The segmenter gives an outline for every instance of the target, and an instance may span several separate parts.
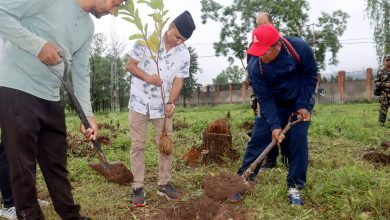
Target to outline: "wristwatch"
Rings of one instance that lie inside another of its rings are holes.
[[[175,110],[175,106],[174,103],[170,102],[165,103],[168,105],[168,104],[172,105]]]

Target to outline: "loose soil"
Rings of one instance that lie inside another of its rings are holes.
[[[386,150],[390,149],[390,141],[386,141],[382,142],[381,146],[382,146],[384,150]]]
[[[369,150],[362,155],[363,159],[369,162],[377,164],[389,165],[390,161],[390,155],[388,155],[384,153],[380,152],[376,150]]]
[[[148,219],[182,220],[226,220],[230,219],[235,220],[246,220],[247,218],[244,212],[235,210],[235,206],[231,204],[224,204],[213,200],[204,195],[199,198],[195,198],[182,203],[177,207],[173,208],[163,209],[161,213],[154,216]]]
[[[202,184],[206,193],[204,194],[216,201],[228,199],[232,194],[237,193],[242,193],[248,191],[250,187],[245,182],[242,178],[236,174],[230,173],[223,173],[223,174],[216,176],[207,176],[202,180]]]

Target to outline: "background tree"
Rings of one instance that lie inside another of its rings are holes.
[[[346,28],[348,14],[339,10],[332,13],[333,14],[322,13],[322,15],[315,24],[308,24],[308,14],[309,6],[306,0],[282,0],[278,1],[270,0],[257,1],[249,0],[234,0],[230,6],[223,6],[214,0],[201,0],[202,10],[202,23],[206,23],[208,19],[223,24],[220,35],[220,40],[214,43],[214,48],[217,56],[222,55],[228,57],[229,62],[233,62],[235,58],[239,58],[244,68],[243,60],[246,56],[245,52],[249,44],[248,37],[255,26],[257,14],[262,11],[270,13],[274,21],[275,26],[285,35],[290,36],[298,36],[307,40],[312,46],[320,69],[324,69],[326,64],[337,65],[337,54],[341,46],[338,38],[343,34]],[[325,60],[327,51],[331,53],[331,58],[327,61]]]
[[[104,44],[107,40],[104,34],[100,33],[93,36],[92,47],[90,55],[91,81],[91,95],[92,107],[95,112],[108,110],[110,101],[110,73],[111,67],[110,60],[106,59],[107,51],[107,46]]]
[[[377,57],[379,64],[382,64],[382,59],[385,54],[390,53],[390,0],[367,0],[367,4],[366,11],[371,24],[374,26],[374,38],[376,45]]]
[[[242,68],[236,65],[235,65],[227,67],[224,71],[223,69],[222,73],[223,73],[227,76],[229,83],[237,84],[242,83],[243,78],[246,73],[246,71]]]
[[[226,74],[227,73],[222,72],[215,77],[217,78],[213,78],[212,81],[214,85],[227,85],[229,82],[228,78]]]
[[[107,40],[103,33],[94,34],[90,56],[91,82],[91,97],[93,110],[96,112],[112,110],[112,106],[113,98],[112,93],[114,89],[119,97],[118,98],[119,104],[119,108],[127,107],[129,88],[129,77],[126,69],[127,57],[122,57],[124,49],[124,45],[120,44],[118,40],[113,39],[109,48],[106,44]],[[113,64],[116,66],[117,83],[112,83],[112,76],[111,76]]]
[[[183,98],[183,106],[186,107],[186,99],[191,98],[194,92],[198,85],[196,81],[195,75],[202,70],[199,68],[198,56],[194,48],[190,47],[188,47],[190,55],[190,64],[189,77],[185,79],[181,92],[181,94]]]

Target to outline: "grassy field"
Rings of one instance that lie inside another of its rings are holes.
[[[383,141],[390,140],[390,126],[380,127],[377,122],[378,104],[317,105],[313,115],[312,125],[309,132],[309,165],[307,185],[303,197],[305,203],[303,207],[292,207],[288,203],[286,180],[287,169],[279,162],[276,168],[260,174],[255,189],[246,195],[243,201],[233,206],[234,210],[245,213],[247,219],[390,219],[390,166],[374,164],[363,160],[361,155],[368,149],[374,149],[389,154],[389,150],[385,151],[380,146]],[[157,186],[157,151],[153,139],[153,132],[150,125],[146,152],[147,170],[145,183],[147,206],[143,208],[133,208],[130,202],[131,186],[120,186],[107,182],[87,166],[88,162],[96,159],[89,156],[89,144],[83,141],[78,131],[79,121],[75,116],[69,115],[67,120],[70,137],[69,141],[73,148],[69,153],[68,169],[74,196],[82,208],[82,214],[97,219],[144,219],[160,212],[162,207],[178,207],[181,202],[168,202],[156,194]],[[177,108],[174,123],[188,124],[188,128],[177,129],[174,133],[175,157],[173,164],[174,183],[183,194],[183,201],[202,195],[201,179],[206,175],[214,175],[224,172],[236,172],[241,163],[241,159],[237,161],[229,161],[226,166],[211,165],[194,168],[188,167],[183,160],[185,154],[191,147],[202,145],[202,134],[208,123],[224,117],[230,110],[234,148],[242,155],[245,149],[248,138],[244,129],[239,127],[245,122],[254,120],[248,105],[222,105],[224,106],[193,108]],[[123,112],[118,116],[111,114],[96,114],[96,121],[101,124],[114,125],[117,119],[120,125],[118,129],[102,128],[99,135],[109,137],[110,143],[102,147],[112,161],[121,160],[129,167],[129,151],[131,144],[127,119],[127,113]],[[38,182],[39,196],[44,199],[50,199],[41,175],[39,174]],[[59,219],[50,205],[43,210],[47,219]]]

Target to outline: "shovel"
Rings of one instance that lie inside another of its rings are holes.
[[[109,181],[122,185],[126,185],[128,183],[133,181],[133,175],[122,162],[109,162],[100,145],[97,140],[92,140],[93,146],[97,152],[99,157],[100,163],[89,163],[89,166],[103,176]],[[68,79],[69,65],[62,51],[60,55],[64,63],[64,73],[63,78],[61,75],[56,69],[51,66],[47,65],[48,69],[57,77],[61,80],[66,92],[67,92],[72,103],[75,107],[75,109],[83,125],[86,129],[91,128],[86,116],[82,109],[80,104],[76,97],[72,86]]]
[[[254,170],[260,165],[268,154],[276,144],[277,142],[274,138],[272,141],[263,151],[256,159],[255,161],[250,164],[250,165],[241,176],[247,184],[247,180],[252,173],[253,175]],[[302,121],[302,116],[298,113],[292,113],[289,117],[288,122],[284,128],[281,132],[280,135],[285,135],[293,126]]]
[[[205,193],[209,197],[217,200],[229,197],[234,193],[243,193],[251,188],[248,178],[254,171],[263,161],[268,154],[271,150],[276,144],[276,140],[272,140],[272,141],[254,161],[250,165],[241,176],[234,174],[228,173],[218,176],[206,176],[203,181],[204,185]],[[302,116],[298,113],[292,113],[289,117],[287,125],[283,129],[280,134],[283,135],[287,133],[291,128],[302,120]],[[231,202],[237,202],[232,200],[231,200]]]

